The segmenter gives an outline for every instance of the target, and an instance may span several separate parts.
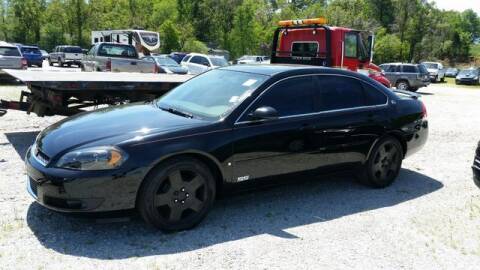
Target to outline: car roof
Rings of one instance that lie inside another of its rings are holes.
[[[343,75],[366,79],[368,77],[359,73],[346,70],[339,69],[326,67],[314,66],[303,65],[281,64],[257,65],[247,65],[236,65],[219,68],[222,70],[228,70],[249,73],[251,73],[269,76],[282,75],[290,76],[315,73],[313,74],[330,74]]]

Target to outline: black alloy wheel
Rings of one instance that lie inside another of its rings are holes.
[[[182,158],[169,161],[153,170],[146,179],[139,194],[138,208],[142,216],[147,223],[165,231],[177,231],[191,228],[198,224],[206,215],[212,206],[215,196],[215,181],[208,167],[196,159],[188,158]]]
[[[376,143],[378,144],[374,148],[361,176],[362,182],[373,187],[380,188],[386,187],[392,184],[400,172],[404,154],[401,146],[398,140],[392,137],[388,137]]]

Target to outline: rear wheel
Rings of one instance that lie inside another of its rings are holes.
[[[397,89],[407,91],[409,89],[409,85],[407,81],[401,80],[403,81],[398,81],[396,85],[396,87]]]
[[[175,158],[159,166],[153,170],[145,180],[140,190],[137,207],[142,217],[148,224],[165,231],[177,231],[192,228],[202,221],[209,211],[214,202],[216,190],[214,178],[208,167],[198,160],[190,158]]]
[[[401,168],[403,157],[403,152],[402,147],[399,141],[392,137],[386,137],[377,143],[372,152],[360,175],[360,179],[363,183],[376,188],[383,188],[392,184],[398,175]]]

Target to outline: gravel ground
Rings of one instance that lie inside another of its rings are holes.
[[[363,187],[347,176],[330,176],[308,181],[300,185],[289,185],[238,195],[218,201],[211,213],[201,225],[193,230],[174,234],[164,234],[148,228],[136,217],[126,220],[83,218],[51,212],[37,205],[26,192],[22,157],[38,132],[63,117],[40,118],[20,112],[10,112],[0,119],[0,269],[7,269],[213,269],[442,269],[477,269],[480,264],[480,192],[472,182],[471,166],[475,147],[480,137],[480,120],[477,116],[479,109],[480,91],[432,85],[423,91],[423,99],[428,109],[430,124],[430,138],[424,149],[404,162],[404,167],[395,185],[383,190],[375,190]],[[24,86],[0,87],[0,97],[13,96]]]

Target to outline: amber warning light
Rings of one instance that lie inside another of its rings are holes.
[[[315,19],[310,19],[294,20],[290,20],[280,21],[279,20],[278,25],[282,27],[286,27],[300,25],[316,25],[314,24],[320,25],[327,24],[327,19],[325,18],[313,18]]]

